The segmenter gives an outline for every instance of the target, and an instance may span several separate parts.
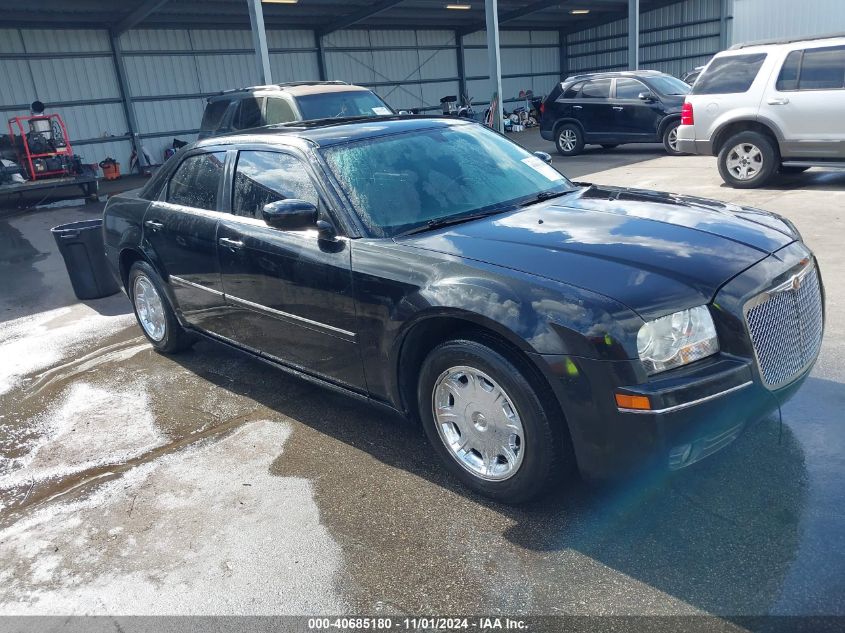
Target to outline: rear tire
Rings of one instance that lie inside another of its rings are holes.
[[[679,151],[678,146],[677,130],[680,125],[680,121],[674,121],[669,123],[663,133],[662,140],[665,149],[668,154],[674,156],[678,156],[683,155],[683,152]]]
[[[744,189],[760,187],[767,183],[780,167],[780,161],[778,153],[772,141],[766,136],[757,132],[747,131],[735,135],[727,140],[720,151],[718,157],[718,168],[723,181],[732,187]]]
[[[555,136],[555,142],[558,153],[564,156],[573,156],[581,153],[584,146],[584,137],[579,125],[568,123],[560,126],[557,130]]]
[[[136,318],[144,334],[156,351],[166,354],[174,354],[189,348],[195,343],[195,338],[181,326],[158,274],[147,262],[139,261],[133,264],[128,275],[127,291],[132,302]]]
[[[418,383],[417,399],[420,417],[427,437],[448,470],[468,487],[496,501],[511,504],[523,503],[544,494],[562,473],[566,445],[561,436],[563,432],[550,422],[559,416],[551,414],[524,371],[502,354],[482,343],[470,340],[451,340],[433,349],[423,363]]]

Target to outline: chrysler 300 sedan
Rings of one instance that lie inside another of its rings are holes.
[[[544,160],[498,134],[473,122],[441,118],[386,117],[362,121],[337,121],[269,127],[198,142],[169,161],[141,191],[111,197],[103,214],[107,255],[135,309],[138,322],[154,348],[166,354],[186,349],[200,334],[235,347],[301,377],[397,411],[420,424],[447,468],[468,486],[499,501],[515,503],[535,497],[575,470],[590,478],[619,477],[645,466],[678,470],[728,445],[747,425],[776,409],[805,379],[819,352],[824,325],[823,288],[815,259],[792,224],[775,214],[698,198],[570,182]]]

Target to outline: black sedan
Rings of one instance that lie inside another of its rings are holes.
[[[446,466],[469,487],[504,502],[520,502],[539,495],[575,469],[592,478],[616,477],[650,465],[665,469],[685,467],[727,445],[751,422],[769,413],[798,388],[818,356],[823,330],[823,291],[816,261],[791,223],[773,214],[702,199],[570,182],[540,157],[476,123],[445,118],[387,117],[380,119],[272,127],[198,142],[169,161],[141,191],[111,197],[103,214],[107,257],[131,300],[143,332],[158,351],[171,354],[189,347],[199,334],[233,346],[302,377],[400,412],[421,424]]]

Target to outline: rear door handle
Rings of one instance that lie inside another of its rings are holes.
[[[145,227],[146,227],[152,231],[158,231],[164,228],[164,223],[154,220],[146,220],[144,223]]]
[[[244,248],[244,243],[241,241],[235,240],[228,238],[223,237],[218,240],[220,245],[233,250],[238,250]]]
[[[786,97],[779,97],[775,98],[771,98],[766,101],[770,105],[785,105],[789,103],[789,99]]]
[[[624,108],[621,106],[613,106],[613,110],[618,111],[622,111]]]

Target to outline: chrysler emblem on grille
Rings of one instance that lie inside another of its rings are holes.
[[[802,282],[802,275],[800,274],[794,276],[791,281],[791,286],[793,291],[797,291],[800,287]]]

